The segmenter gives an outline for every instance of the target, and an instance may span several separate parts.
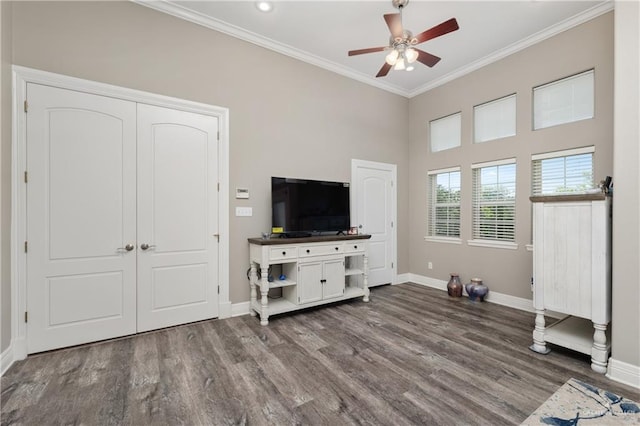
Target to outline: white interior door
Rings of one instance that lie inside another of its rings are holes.
[[[193,113],[146,105],[138,103],[138,331],[144,331],[218,316],[218,203],[217,143],[218,123],[217,118]]]
[[[396,172],[396,165],[356,160],[352,160],[352,192],[351,197],[352,225],[358,227],[360,233],[370,234],[369,247],[369,270],[368,283],[369,287],[393,282],[395,275],[395,250],[396,238],[394,229],[396,196],[394,183]]]
[[[27,241],[27,352],[31,353],[134,333],[136,329],[136,257],[135,246],[136,196],[135,189],[136,103],[35,84],[27,84],[29,111],[26,116],[27,128]]]

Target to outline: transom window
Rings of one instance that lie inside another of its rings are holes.
[[[572,122],[594,118],[594,69],[585,72],[558,80],[533,89],[534,125],[535,130]]]
[[[474,240],[492,240],[500,242],[515,242],[515,213],[516,191],[516,168],[515,159],[510,159],[489,163],[485,163],[472,165],[473,175],[473,192],[472,201],[473,211],[472,234]]]
[[[429,132],[431,152],[437,152],[457,147],[461,145],[461,113],[460,112],[434,120],[429,123],[430,133]]]
[[[438,170],[428,172],[428,191],[427,195],[428,211],[428,237],[456,238],[460,238],[460,198],[461,178],[460,167]]]

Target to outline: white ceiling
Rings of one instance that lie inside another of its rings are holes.
[[[329,1],[273,1],[274,9],[267,13],[258,11],[253,1],[194,1],[166,0],[160,1],[132,0],[144,5],[220,31],[406,97],[414,96],[595,17],[613,8],[613,1],[437,1],[411,0],[403,11],[403,23],[405,28],[417,34],[455,16],[460,26],[459,30],[421,44],[419,48],[442,58],[435,67],[429,68],[418,63],[414,71],[391,71],[386,77],[376,78],[376,74],[384,62],[385,52],[348,57],[349,50],[388,45],[389,33],[382,14],[397,13],[390,0]]]

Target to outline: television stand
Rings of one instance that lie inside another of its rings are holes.
[[[314,236],[306,238],[265,239],[257,238],[248,239],[250,251],[250,314],[254,316],[259,315],[261,325],[267,325],[270,316],[343,300],[359,297],[365,302],[369,302],[368,275],[368,252],[370,235],[348,235],[344,236]],[[274,299],[268,298],[270,290],[281,292],[281,297]],[[272,266],[272,276],[277,278],[269,282],[269,270]]]

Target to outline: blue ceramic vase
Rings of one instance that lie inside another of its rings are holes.
[[[483,284],[482,279],[478,278],[472,278],[470,283],[466,284],[465,287],[467,293],[470,300],[475,301],[479,300],[480,301],[484,301],[484,299],[489,292],[489,288]]]

